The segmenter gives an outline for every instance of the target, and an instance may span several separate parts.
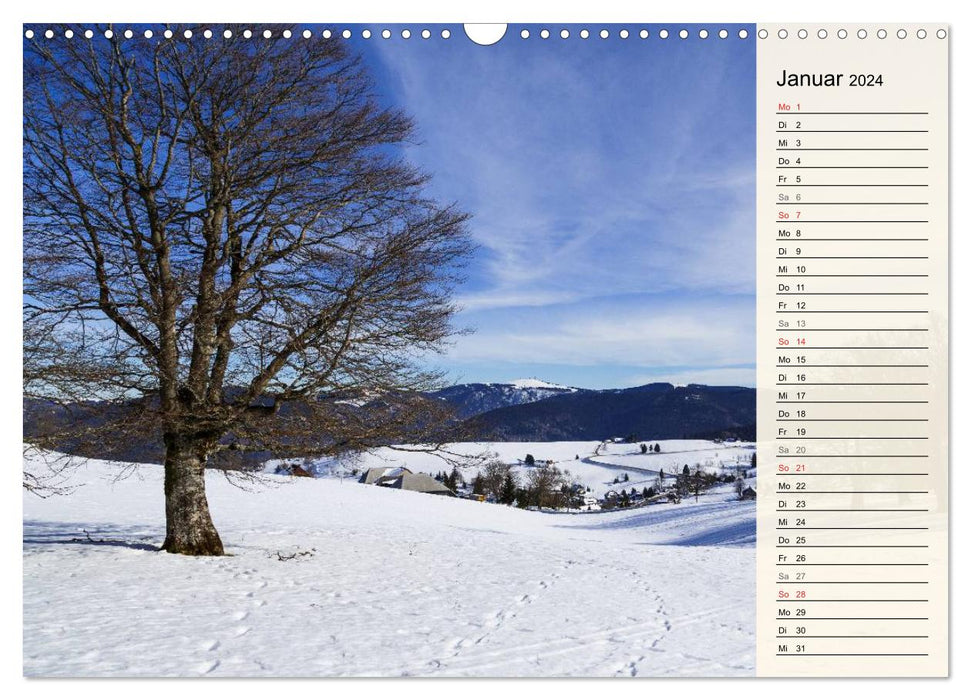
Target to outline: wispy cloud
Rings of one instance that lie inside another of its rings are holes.
[[[508,309],[470,316],[479,323],[478,333],[459,339],[448,355],[451,359],[460,363],[514,360],[524,364],[536,363],[566,365],[617,365],[642,368],[737,365],[754,362],[754,300],[746,295],[694,304],[668,298],[655,298],[646,307],[641,299],[605,299],[553,307]]]
[[[394,41],[369,44],[383,94],[415,117],[422,141],[407,156],[434,174],[435,193],[473,211],[472,231],[481,249],[458,300],[467,309],[460,322],[477,327],[476,335],[458,341],[445,363],[530,363],[534,357],[582,367],[600,363],[675,364],[709,367],[754,360],[754,344],[736,335],[754,310],[754,51],[745,42],[679,41],[540,42],[511,36],[487,49],[462,41],[413,45]],[[630,312],[637,307],[672,310],[665,316],[643,315]],[[718,357],[693,345],[731,347]],[[744,296],[744,303],[720,303],[723,294]],[[512,332],[526,318],[528,327]]]

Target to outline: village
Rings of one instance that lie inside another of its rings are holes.
[[[677,504],[713,491],[733,495],[739,500],[755,500],[757,471],[754,444],[735,441],[692,440],[640,441],[629,438],[610,438],[599,442],[501,443],[461,443],[436,451],[396,453],[393,447],[340,460],[279,461],[267,464],[267,471],[291,476],[330,477],[355,480],[361,484],[521,508],[525,510],[576,513],[640,508],[663,503]]]

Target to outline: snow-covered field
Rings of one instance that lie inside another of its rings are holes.
[[[668,475],[680,474],[686,463],[694,474],[696,467],[712,473],[735,473],[738,468],[750,470],[751,456],[755,449],[752,443],[717,443],[705,440],[644,441],[650,446],[659,445],[662,452],[641,454],[639,443],[631,444],[594,441],[556,442],[456,443],[444,446],[438,454],[383,448],[359,455],[356,460],[339,462],[329,459],[322,459],[311,463],[307,468],[321,476],[336,476],[350,474],[355,468],[359,472],[371,467],[404,466],[413,471],[434,474],[451,469],[451,465],[442,459],[441,454],[469,465],[459,467],[463,477],[469,484],[484,461],[494,457],[513,466],[514,473],[521,479],[529,469],[523,463],[527,454],[532,454],[537,463],[552,461],[558,469],[569,472],[572,480],[588,486],[594,496],[601,497],[609,490],[634,487],[639,489],[653,485],[661,469]],[[626,472],[630,481],[614,485],[614,479]],[[268,464],[268,471],[273,471],[277,462]]]
[[[120,465],[93,461],[73,472],[74,493],[45,499],[24,495],[24,673],[29,676],[402,676],[700,676],[751,675],[754,671],[754,503],[736,501],[729,486],[678,505],[572,515],[529,512],[503,506],[361,485],[350,480],[269,477],[249,491],[235,487],[218,474],[209,475],[209,503],[230,557],[188,558],[154,551],[164,536],[161,467],[145,464],[119,482]],[[534,445],[537,460],[560,456]],[[581,450],[559,442],[570,459]]]

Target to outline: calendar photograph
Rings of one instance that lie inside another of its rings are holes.
[[[845,633],[818,620],[873,618],[854,582],[858,566],[896,566],[895,579],[866,568],[860,582],[886,579],[884,603],[927,598],[919,539],[861,552],[865,529],[926,535],[925,133],[937,133],[914,115],[901,120],[847,122],[818,116],[852,79],[877,94],[875,78],[797,61],[763,65],[781,39],[755,24],[40,24],[23,25],[23,675],[27,677],[751,677],[788,657],[922,655],[900,645],[920,636],[907,622]],[[914,170],[838,170],[846,151],[880,150],[896,135],[912,139],[876,155],[872,166]],[[870,304],[885,275],[912,272],[874,311],[845,311],[839,303]],[[894,475],[891,490],[858,480],[873,458]],[[840,374],[847,353],[887,344]],[[842,335],[858,328],[876,333],[852,351]],[[893,406],[879,414],[863,383]],[[895,204],[892,217],[857,204]]]

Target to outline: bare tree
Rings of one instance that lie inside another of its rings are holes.
[[[164,448],[167,552],[215,556],[224,553],[206,501],[204,471],[213,454],[226,449],[295,449],[325,443],[333,448],[371,444],[392,434],[394,423],[424,432],[435,422],[425,410],[408,411],[419,399],[378,401],[376,410],[356,410],[361,397],[406,397],[436,378],[416,366],[415,355],[437,350],[453,331],[451,294],[470,246],[463,211],[434,201],[426,194],[428,176],[405,163],[399,148],[412,140],[413,123],[399,111],[381,104],[362,62],[340,42],[315,39],[244,39],[241,27],[229,26],[234,38],[202,39],[202,27],[190,27],[196,38],[182,39],[184,27],[171,27],[176,39],[104,37],[104,27],[83,40],[83,27],[73,27],[74,39],[41,37],[26,41],[24,64],[24,176],[25,396],[57,402],[83,397],[138,407],[124,414],[156,428]]]
[[[568,498],[564,488],[570,485],[565,475],[556,467],[544,464],[528,472],[525,489],[531,504],[544,508],[558,508],[563,507],[568,503]]]
[[[492,459],[483,465],[482,470],[477,474],[481,479],[481,485],[484,493],[489,496],[497,503],[502,502],[503,490],[503,486],[504,482],[511,472],[511,467],[507,464],[498,459]]]

